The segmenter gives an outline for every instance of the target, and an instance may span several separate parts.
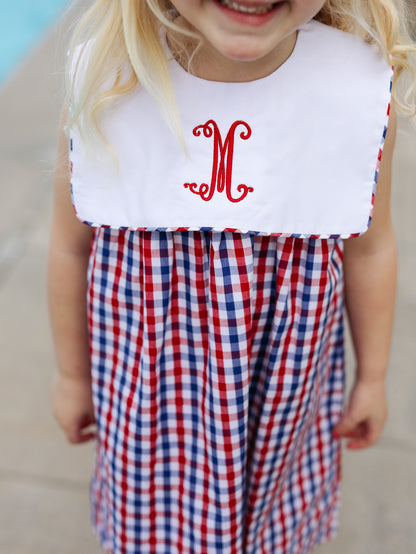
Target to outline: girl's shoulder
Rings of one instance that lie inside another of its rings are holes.
[[[369,43],[360,37],[329,26],[313,20],[300,29],[297,44],[285,71],[285,80],[293,85],[302,74],[303,85],[309,94],[319,98],[321,106],[328,106],[333,105],[334,110],[344,109],[348,111],[353,111],[357,114],[369,112],[377,99],[381,100],[381,109],[390,102],[390,97],[394,73],[392,65],[383,55],[377,45]]]
[[[367,42],[361,37],[324,24],[317,21],[312,20],[300,29],[299,37],[303,45],[302,51],[306,62],[310,61],[318,71],[318,66],[323,71],[329,68],[335,73],[359,75],[364,77],[387,72],[391,72],[391,64],[383,55],[379,47],[375,44]]]
[[[94,39],[89,40],[85,41],[71,46],[67,53],[67,61],[69,61],[69,65],[68,70],[70,79],[72,79],[77,75],[84,75],[90,56],[92,48],[94,44]]]
[[[350,52],[352,56],[365,52],[369,57],[382,57],[380,50],[376,44],[368,42],[359,36],[325,24],[315,20],[311,20],[300,28],[305,37],[309,37],[313,42],[314,46],[313,51],[320,51],[330,57],[335,56],[343,49],[347,48]]]

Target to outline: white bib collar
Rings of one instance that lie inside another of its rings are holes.
[[[223,230],[282,236],[349,237],[364,233],[370,221],[378,169],[387,125],[392,70],[374,48],[358,38],[313,21],[300,30],[294,51],[287,61],[268,77],[246,83],[226,83],[209,81],[190,75],[174,60],[169,62],[183,131],[188,151],[187,156],[167,127],[150,95],[144,89],[138,89],[107,111],[103,119],[103,130],[119,160],[119,173],[104,146],[91,161],[76,128],[71,133],[72,190],[74,205],[79,219],[91,225],[125,229],[158,230]]]

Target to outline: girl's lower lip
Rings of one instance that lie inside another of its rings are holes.
[[[219,9],[229,18],[236,22],[244,25],[255,26],[260,26],[265,24],[271,20],[274,16],[276,12],[283,6],[284,2],[279,2],[274,8],[269,11],[265,13],[259,14],[249,14],[230,9],[222,4],[218,0],[214,0],[214,2]]]

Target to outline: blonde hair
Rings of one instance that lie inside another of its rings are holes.
[[[68,59],[67,80],[68,99],[71,107],[67,130],[76,123],[88,137],[98,133],[105,140],[100,130],[99,117],[103,110],[124,95],[130,93],[140,84],[152,95],[167,123],[176,135],[182,137],[165,49],[161,37],[161,28],[165,30],[166,36],[183,65],[191,67],[193,55],[201,43],[201,36],[181,22],[169,0],[95,0],[78,23],[72,38]],[[328,0],[315,18],[321,22],[361,37],[368,42],[377,44],[387,61],[395,67],[393,90],[393,99],[400,112],[410,117],[416,116],[416,73],[415,68],[416,46],[412,41],[406,24],[407,18],[405,0]],[[397,83],[402,75],[411,76],[404,87],[398,88]],[[82,57],[84,49],[88,47],[88,56]]]

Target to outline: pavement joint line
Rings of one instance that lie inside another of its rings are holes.
[[[43,475],[32,474],[28,472],[15,470],[0,470],[0,482],[12,482],[21,484],[26,483],[52,488],[56,488],[66,490],[84,492],[88,490],[89,482],[74,481],[74,480],[56,477],[51,477]]]
[[[39,209],[50,193],[50,178],[42,180],[39,189],[39,199],[34,208],[28,221],[20,226],[18,230],[8,235],[0,241],[0,291],[4,288],[10,275],[24,255],[36,224],[39,222],[42,216]]]
[[[390,436],[386,436],[381,438],[374,446],[375,449],[387,450],[414,453],[416,452],[416,436],[414,440],[397,437]]]
[[[0,245],[0,287],[3,285],[11,271],[16,265],[23,254],[25,249],[25,232],[20,230],[5,238]]]

